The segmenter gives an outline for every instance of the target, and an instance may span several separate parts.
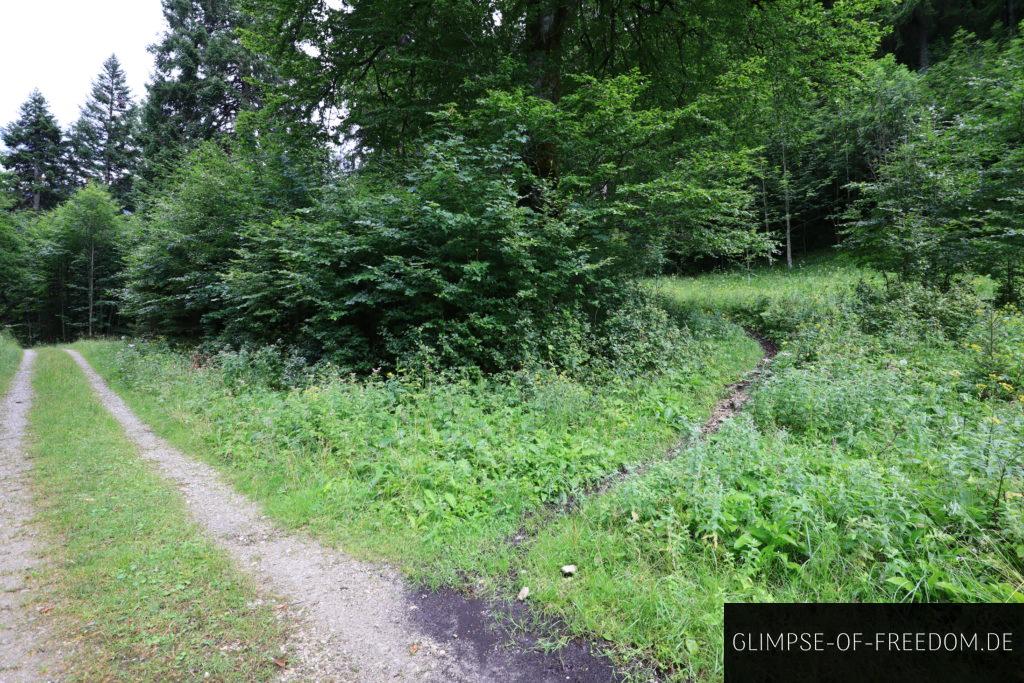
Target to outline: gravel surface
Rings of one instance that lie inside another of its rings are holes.
[[[285,600],[297,623],[288,649],[293,654],[282,680],[347,681],[515,681],[528,682],[605,681],[614,679],[609,663],[590,654],[588,647],[577,646],[568,662],[558,652],[550,654],[506,647],[490,627],[486,604],[452,594],[439,601],[410,591],[398,573],[389,567],[356,560],[335,549],[328,548],[303,535],[283,531],[262,514],[257,506],[224,483],[212,467],[188,458],[155,435],[102,380],[79,353],[70,351],[104,404],[140,448],[143,457],[155,463],[161,473],[178,485],[194,518],[229,552],[239,566],[257,578],[259,584]]]
[[[60,655],[54,643],[49,637],[43,614],[46,610],[45,605],[33,605],[33,588],[30,581],[31,573],[42,565],[41,541],[32,523],[33,510],[29,476],[31,464],[24,451],[24,437],[32,395],[31,375],[35,352],[30,350],[24,352],[21,364],[0,407],[0,681],[12,683],[45,681],[58,679]]]

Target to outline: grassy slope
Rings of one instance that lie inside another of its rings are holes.
[[[539,599],[556,608],[573,628],[630,646],[680,679],[718,679],[721,675],[722,603],[729,601],[785,601],[1020,600],[1021,509],[1019,505],[1024,419],[1021,402],[978,399],[964,380],[973,361],[970,347],[940,342],[863,337],[836,313],[844,291],[861,277],[849,266],[820,263],[787,276],[779,270],[663,281],[659,288],[681,308],[721,308],[749,321],[763,320],[792,331],[771,377],[755,394],[752,410],[700,445],[546,529],[528,554],[524,578]],[[581,571],[571,582],[558,577],[559,563],[576,563]],[[1003,484],[1003,501],[996,501],[1000,463],[1008,463],[1012,476]]]
[[[7,334],[0,332],[0,397],[4,393],[20,362],[22,352],[16,342]]]
[[[47,527],[61,539],[59,557],[47,576],[56,623],[68,639],[78,642],[71,672],[76,680],[198,680],[208,674],[212,680],[267,680],[277,672],[271,654],[280,652],[281,627],[268,607],[250,607],[257,594],[253,585],[233,569],[225,555],[215,548],[190,521],[178,493],[145,466],[114,420],[94,398],[84,376],[64,352],[44,348],[38,357],[34,385],[37,395],[30,416],[30,438],[36,488]]]
[[[334,385],[289,393],[249,389],[230,396],[215,372],[194,371],[177,355],[133,352],[116,343],[84,343],[81,348],[144,418],[181,446],[229,471],[239,486],[264,502],[273,515],[372,556],[399,560],[409,570],[453,581],[460,570],[530,586],[534,603],[563,617],[572,630],[614,642],[620,654],[654,662],[675,679],[717,680],[721,675],[722,604],[727,601],[1016,600],[1022,580],[1013,547],[1024,547],[1019,448],[1024,439],[1023,401],[979,399],[971,372],[981,345],[860,334],[846,306],[854,283],[873,276],[839,260],[820,259],[787,273],[779,268],[654,282],[667,306],[694,320],[702,311],[721,310],[743,323],[769,332],[784,344],[771,378],[755,393],[752,408],[709,440],[561,518],[545,517],[536,539],[513,553],[500,542],[526,511],[578,488],[621,463],[656,457],[675,434],[700,420],[724,385],[756,360],[759,350],[733,326],[705,324],[707,335],[688,349],[675,373],[597,388],[549,377],[527,390],[494,385],[405,386],[396,381]],[[558,567],[571,562],[580,568],[575,579],[562,579]],[[1010,474],[1000,489],[996,479],[1006,463]]]

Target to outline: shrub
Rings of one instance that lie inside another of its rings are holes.
[[[908,280],[895,280],[880,286],[862,282],[857,285],[854,308],[864,333],[898,339],[922,339],[930,337],[958,341],[965,338],[977,321],[977,311],[983,308],[984,303],[970,282],[961,279],[956,281],[945,291]]]
[[[986,308],[977,310],[977,323],[965,345],[966,351],[969,355],[966,364],[964,379],[973,392],[984,397],[993,397],[1024,402],[1024,316],[1016,308],[1007,307],[1001,310]]]

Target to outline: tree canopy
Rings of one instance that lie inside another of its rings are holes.
[[[4,321],[27,334],[67,337],[121,329],[214,345],[281,344],[354,370],[427,362],[506,371],[543,359],[561,368],[602,361],[630,344],[610,341],[625,330],[662,329],[641,283],[649,276],[734,262],[792,261],[795,253],[840,244],[897,276],[946,287],[967,271],[996,277],[1004,301],[1020,300],[1021,52],[1014,2],[943,3],[938,0],[793,0],[759,1],[457,0],[430,3],[383,0],[162,0],[167,29],[152,50],[157,63],[144,102],[133,104],[116,56],[106,61],[76,124],[63,133],[37,92],[5,131],[8,198],[2,234],[10,253],[35,254],[28,267],[2,261],[11,292],[39,292],[37,305],[4,304]],[[101,256],[82,285],[83,244]]]

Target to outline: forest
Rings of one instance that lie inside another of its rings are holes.
[[[166,22],[144,97],[135,100],[116,54],[102,64],[76,122],[63,129],[38,89],[0,133],[0,385],[17,394],[21,349],[39,349],[25,434],[37,502],[51,537],[69,539],[41,597],[63,615],[55,637],[88,643],[92,653],[52,665],[76,680],[262,680],[381,680],[386,667],[345,675],[311,656],[302,616],[281,620],[239,567],[241,548],[224,547],[161,474],[140,465],[132,428],[109,417],[99,383],[184,458],[206,464],[277,526],[354,561],[388,564],[411,587],[483,602],[513,651],[586,647],[589,674],[564,668],[549,680],[722,680],[725,602],[1024,602],[1024,43],[1017,0],[160,0]],[[439,636],[437,680],[505,680],[503,675],[464,668],[462,651]],[[341,637],[340,651],[362,663],[363,647]]]

